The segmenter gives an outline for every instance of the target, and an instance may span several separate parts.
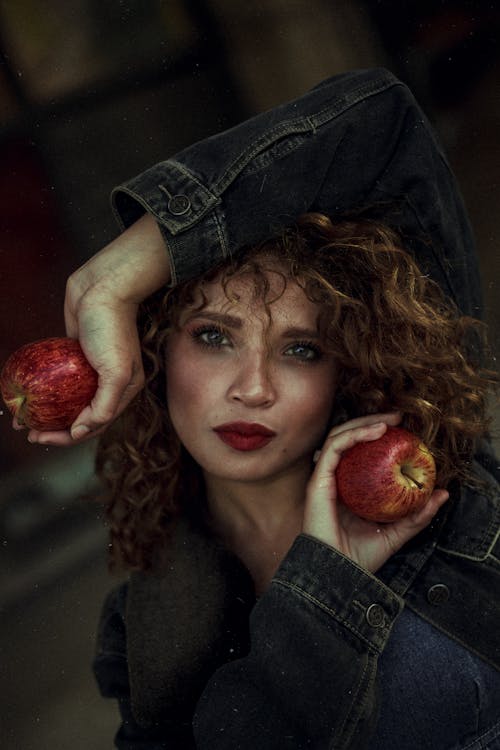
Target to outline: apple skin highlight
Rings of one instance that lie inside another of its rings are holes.
[[[357,515],[367,520],[383,523],[395,521],[423,508],[432,494],[436,479],[436,470],[434,458],[428,449],[417,436],[402,428],[388,427],[386,432],[378,439],[374,441],[358,443],[343,454],[335,473],[337,489],[339,500]]]
[[[0,390],[6,406],[19,423],[31,429],[46,431],[68,429],[82,409],[90,403],[97,389],[98,377],[96,372],[87,361],[77,340],[62,337],[36,341],[22,346],[7,359],[0,374]]]

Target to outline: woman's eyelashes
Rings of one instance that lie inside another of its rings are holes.
[[[189,331],[190,335],[195,342],[204,347],[209,349],[216,350],[226,347],[232,347],[233,343],[228,332],[218,325],[211,324],[198,326]],[[323,351],[318,344],[310,341],[296,341],[298,342],[288,343],[282,350],[282,354],[286,357],[293,358],[301,362],[314,362],[320,359],[323,355]]]
[[[190,331],[191,337],[198,343],[203,346],[214,349],[219,349],[223,346],[226,346],[232,344],[226,332],[218,326],[212,324],[199,326]]]
[[[317,344],[310,342],[297,342],[288,346],[284,353],[287,356],[293,357],[306,362],[310,362],[317,361],[323,355],[323,351]]]

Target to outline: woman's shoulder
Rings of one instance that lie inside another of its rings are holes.
[[[450,554],[464,556],[471,560],[484,560],[490,555],[494,554],[494,549],[499,546],[500,508],[500,462],[486,444],[484,450],[476,455],[473,466],[476,483],[461,485],[454,494],[448,517],[439,539],[437,548]]]
[[[420,570],[406,596],[406,604],[418,614],[433,625],[500,670],[500,667],[500,575],[500,488],[498,480],[498,462],[492,453],[479,455],[474,467],[479,481],[476,486],[461,486],[451,495],[448,513],[432,553]]]

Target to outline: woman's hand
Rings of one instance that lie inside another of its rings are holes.
[[[30,431],[28,438],[31,442],[56,445],[67,445],[98,435],[121,413],[143,385],[144,377],[136,320],[138,304],[170,279],[169,259],[163,238],[153,217],[146,214],[70,276],[67,285],[64,313],[67,335],[78,339],[87,358],[99,375],[98,389],[91,404],[82,411],[73,424],[70,431],[48,432]]]
[[[428,525],[438,510],[449,497],[447,490],[434,490],[428,502],[422,510],[390,524],[378,524],[358,517],[337,500],[335,470],[340,460],[341,454],[356,443],[375,440],[382,436],[389,425],[397,425],[401,418],[399,414],[378,414],[352,420],[331,430],[324,444],[308,485],[304,518],[303,531],[332,546],[367,570],[375,573],[398,549]]]

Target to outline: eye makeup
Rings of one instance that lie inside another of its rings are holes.
[[[314,362],[319,360],[324,355],[324,351],[322,349],[317,343],[310,341],[297,341],[288,345],[284,353],[286,356],[293,357],[304,362]],[[287,353],[291,350],[295,350],[295,353]]]
[[[229,344],[229,340],[227,332],[220,326],[211,323],[196,326],[188,331],[189,334],[194,341],[202,346],[214,349],[218,349]]]

